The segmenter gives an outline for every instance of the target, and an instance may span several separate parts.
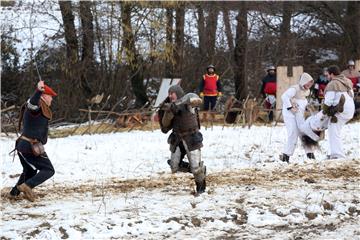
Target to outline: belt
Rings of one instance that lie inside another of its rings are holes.
[[[22,134],[19,138],[23,140],[27,141],[33,144],[36,143],[40,142],[36,139],[29,138],[23,135]]]
[[[177,132],[177,133],[180,137],[184,137],[184,136],[200,131],[197,129],[190,129],[190,130],[182,132]]]

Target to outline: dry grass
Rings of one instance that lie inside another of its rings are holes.
[[[91,125],[91,128],[87,125],[83,125],[79,126],[66,128],[62,129],[52,129],[49,133],[50,138],[56,138],[65,137],[73,135],[96,134],[106,133],[125,132],[129,132],[134,130],[151,131],[157,130],[160,127],[158,122],[147,121],[142,124],[137,124],[132,126],[124,127],[119,127],[114,124],[106,123]],[[207,128],[213,126],[248,126],[243,121],[243,119],[239,119],[239,121],[235,124],[228,124],[224,123],[224,114],[215,114],[213,121],[208,113],[208,121],[205,122],[201,120],[204,112],[199,112],[202,127]],[[273,124],[267,122],[267,112],[260,112],[256,121],[251,124],[257,126],[264,126]],[[351,120],[351,123],[360,121],[360,116]]]
[[[49,136],[52,138],[57,138],[70,136],[74,135],[95,134],[107,133],[124,132],[128,132],[134,130],[152,131],[158,129],[159,127],[158,123],[153,123],[149,121],[149,122],[146,123],[142,125],[138,125],[130,127],[123,128],[121,127],[117,127],[113,124],[105,123],[92,125],[89,127],[88,125],[84,125],[73,127],[66,128],[62,129],[53,129],[49,132]]]

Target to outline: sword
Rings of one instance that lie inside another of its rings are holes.
[[[38,67],[36,62],[35,60],[35,65],[39,79],[40,80],[42,80],[40,73],[38,69]]]

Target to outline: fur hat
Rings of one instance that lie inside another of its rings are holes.
[[[170,87],[168,91],[169,93],[172,92],[176,93],[178,99],[179,99],[185,95],[184,91],[183,90],[180,85],[174,85],[170,86]]]

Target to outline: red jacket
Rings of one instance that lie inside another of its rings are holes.
[[[324,98],[324,92],[327,85],[328,84],[322,83],[320,83],[319,86],[318,94],[318,98]]]
[[[217,96],[219,91],[220,93],[221,91],[221,87],[219,79],[219,76],[216,74],[210,75],[207,74],[203,75],[203,80],[200,88],[200,92],[203,92],[204,96]]]
[[[353,88],[356,88],[357,86],[357,84],[359,80],[358,79],[360,78],[356,77],[347,77],[352,81],[353,85]]]
[[[271,95],[276,95],[277,85],[277,83],[275,82],[267,82],[266,84],[265,82],[264,93]]]

